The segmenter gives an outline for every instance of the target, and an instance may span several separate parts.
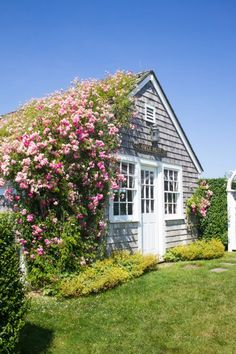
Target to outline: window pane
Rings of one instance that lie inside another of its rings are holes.
[[[165,199],[165,203],[167,203],[168,195],[166,192],[164,195]]]
[[[169,191],[173,191],[173,182],[169,182]]]
[[[150,187],[150,196],[153,200],[154,196],[154,187]]]
[[[120,200],[121,202],[125,202],[126,200],[127,195],[126,197],[127,191],[122,191],[124,190],[120,191]]]
[[[127,176],[125,176],[125,180],[121,183],[121,188],[127,188]]]
[[[134,175],[135,167],[133,164],[129,164],[129,174]]]
[[[145,171],[145,184],[149,184],[149,171]]]
[[[154,200],[151,200],[151,212],[154,212]]]
[[[173,177],[173,171],[171,170],[169,170],[169,180],[173,180],[174,175]]]
[[[129,177],[129,183],[128,187],[130,188],[134,188],[134,178],[133,177]]]
[[[121,203],[120,206],[120,215],[126,215],[126,203]]]
[[[168,180],[168,171],[166,170],[164,170],[164,180]]]
[[[149,187],[147,185],[146,190],[146,197],[148,200],[149,196]]]
[[[168,203],[171,203],[172,201],[172,194],[170,193],[168,193]]]
[[[174,180],[177,181],[178,179],[178,172],[176,171],[174,171]]]
[[[132,215],[133,213],[133,204],[132,203],[128,203],[128,215]]]
[[[117,202],[119,197],[119,193],[120,192],[117,191],[113,192],[114,200],[114,202]]]
[[[114,215],[119,215],[119,204],[118,203],[114,203]]]
[[[168,182],[166,180],[164,183],[164,190],[167,191],[168,191]]]
[[[131,202],[133,201],[133,191],[128,190],[127,193],[128,191],[128,201]]]
[[[178,184],[179,183],[175,182],[173,183],[174,191],[178,191]]]
[[[149,213],[149,200],[146,200],[146,213]]]
[[[144,200],[142,200],[141,203],[141,208],[143,214],[144,212]]]
[[[128,171],[128,168],[127,163],[122,163],[121,173],[126,175]]]
[[[171,214],[172,214],[172,205],[170,203],[168,206],[168,213]]]
[[[173,204],[173,214],[176,214],[177,210],[177,205],[175,204]]]
[[[142,169],[141,174],[141,182],[143,185],[144,181],[144,171]]]
[[[142,186],[141,189],[141,198],[144,198],[144,186]]]
[[[150,184],[153,185],[154,183],[154,173],[152,172],[150,172]]]

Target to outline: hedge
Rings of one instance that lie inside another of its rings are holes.
[[[211,206],[208,208],[206,217],[200,219],[199,224],[199,237],[203,239],[208,239],[217,238],[222,241],[224,245],[227,245],[227,230],[228,226],[227,215],[227,194],[226,190],[227,180],[224,178],[218,178],[216,179],[206,179],[207,184],[209,185],[209,189],[213,191],[213,195],[211,199]]]
[[[24,291],[22,282],[20,278],[19,265],[19,258],[17,255],[14,239],[14,231],[13,233],[14,219],[10,213],[0,213],[0,288],[0,353],[15,353],[15,348],[18,341],[20,331],[24,323],[23,318],[25,310]]]
[[[112,288],[133,278],[141,276],[145,272],[156,269],[158,261],[156,255],[143,255],[139,253],[131,254],[127,251],[121,251],[113,253],[112,257],[102,260],[96,262],[90,266],[85,267],[84,271],[77,275],[65,280],[63,280],[59,286],[59,292],[64,297],[72,297],[83,296],[104,291]]]
[[[164,257],[165,261],[171,262],[182,261],[200,260],[205,259],[205,260],[210,259],[218,258],[224,256],[224,246],[221,241],[216,239],[210,240],[199,240],[193,243],[186,245],[181,245],[174,247],[167,251]]]

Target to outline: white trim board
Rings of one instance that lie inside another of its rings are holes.
[[[195,155],[191,146],[186,138],[185,134],[176,117],[174,113],[172,108],[167,100],[163,91],[156,79],[154,75],[150,72],[150,74],[141,81],[137,86],[131,93],[132,96],[136,95],[148,82],[152,83],[157,93],[171,120],[185,147],[195,166],[199,174],[200,174],[204,171],[203,170],[198,161]]]

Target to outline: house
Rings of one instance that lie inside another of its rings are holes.
[[[168,248],[181,244],[189,243],[197,237],[193,227],[189,227],[186,221],[185,208],[185,202],[191,195],[198,179],[203,169],[164,92],[153,71],[137,74],[138,83],[130,94],[134,97],[136,109],[138,113],[134,120],[134,129],[127,129],[122,131],[122,142],[118,153],[120,170],[126,179],[110,199],[107,211],[108,222],[107,245],[108,252],[117,249],[139,250],[144,253],[153,253],[162,256]],[[0,199],[1,209],[9,207],[2,196]]]
[[[139,74],[139,82],[132,94],[135,99],[135,103],[138,114],[135,120],[135,129],[123,131],[122,142],[119,153],[120,169],[126,178],[119,191],[115,192],[109,203],[109,229],[107,239],[107,245],[108,251],[119,249],[139,250],[144,253],[154,253],[162,256],[168,248],[193,241],[196,237],[196,232],[187,226],[185,211],[185,200],[191,196],[193,189],[203,169],[189,141],[154,72],[150,71]]]

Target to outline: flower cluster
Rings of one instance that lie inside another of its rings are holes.
[[[209,188],[209,187],[205,180],[201,180],[198,187],[192,197],[187,200],[187,212],[188,216],[191,214],[201,217],[205,218],[207,214],[207,209],[210,207],[211,203],[210,201],[212,197],[213,193]]]
[[[130,73],[119,72],[101,81],[89,81],[77,82],[65,92],[56,93],[46,98],[32,101],[12,116],[0,127],[2,139],[0,150],[0,183],[2,187],[6,181],[11,186],[6,189],[5,196],[13,204],[13,209],[19,214],[18,223],[18,238],[29,260],[44,256],[50,248],[63,243],[63,237],[59,234],[55,236],[55,232],[50,233],[51,226],[63,233],[63,221],[68,220],[71,216],[75,218],[84,241],[88,240],[91,250],[95,247],[93,241],[97,242],[105,227],[103,219],[104,205],[111,186],[117,185],[121,177],[114,168],[115,160],[114,154],[119,147],[121,127],[131,125],[132,107],[133,103],[129,93],[136,83],[136,76]]]

